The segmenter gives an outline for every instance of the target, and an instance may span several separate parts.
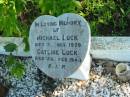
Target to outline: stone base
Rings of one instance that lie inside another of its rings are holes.
[[[88,80],[89,78],[89,73],[91,65],[91,58],[89,54],[88,54],[84,60],[82,64],[77,71],[76,71],[71,75],[68,77],[66,78],[70,78],[82,80]]]

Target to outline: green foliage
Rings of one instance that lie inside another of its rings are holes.
[[[3,36],[21,36],[22,32],[22,28],[17,18],[18,14],[22,11],[23,11],[25,3],[25,0],[0,0],[0,31],[1,31],[5,32],[1,34],[3,34]]]
[[[25,50],[28,51],[29,49],[28,43],[29,29],[30,26],[35,17],[37,17],[38,16],[40,12],[37,7],[35,3],[34,1],[33,3],[34,0],[33,1],[29,0],[0,0],[0,35],[8,37],[8,36],[11,37],[9,36],[18,37],[23,37],[25,41],[24,41],[26,46]]]
[[[130,35],[128,27],[130,26],[130,17],[129,19],[130,11],[130,1],[128,0],[83,0],[81,1],[82,9],[79,14],[86,18],[90,23],[91,28],[92,32],[92,35],[96,36],[98,35],[102,36],[100,35],[112,35],[116,36],[125,35]]]
[[[129,31],[130,31],[129,29],[130,23],[129,24],[130,20],[129,16],[130,12],[130,1],[128,0],[115,0],[116,5],[116,9],[114,14],[113,15],[113,19],[114,33],[116,35],[122,35],[120,36],[125,35],[130,35]]]
[[[39,7],[41,10],[43,15],[44,14],[52,15],[56,16],[60,15],[64,13],[69,13],[70,12],[77,13],[81,7],[81,5],[79,1],[73,0],[39,0],[38,4],[39,2]]]
[[[87,19],[90,23],[91,28],[93,36],[94,35],[98,35],[96,34],[100,33],[98,27],[98,25],[108,25],[110,21],[112,21],[113,16],[111,15],[113,15],[113,11],[114,11],[116,7],[115,8],[115,4],[114,0],[84,0],[82,3],[83,8],[80,13],[80,15],[81,15]]]
[[[90,23],[92,35],[117,35],[130,35],[130,33],[126,33],[130,31],[129,27],[130,25],[130,0],[0,0],[0,35],[5,36],[14,36],[23,37],[26,45],[25,51],[28,51],[29,49],[28,39],[29,33],[29,28],[34,19],[40,15],[51,15],[58,16],[64,13],[70,13],[68,12],[76,13],[84,17]]]
[[[30,47],[29,46],[28,37],[25,37],[23,40],[24,44],[25,42],[25,46],[24,50],[25,52],[29,51]]]
[[[6,45],[5,44],[4,48],[6,51],[7,52],[12,52],[16,50],[17,50],[17,45],[13,43],[10,43]]]
[[[12,78],[13,76],[17,78],[22,78],[23,74],[24,76],[25,71],[25,67],[23,63],[19,60],[16,60],[14,56],[13,57],[12,52],[16,51],[17,49],[17,45],[13,43],[9,43],[11,44],[6,44],[8,45],[4,46],[4,49],[8,52],[10,52],[10,54],[7,58],[6,64],[5,65],[8,69],[11,75]]]
[[[11,69],[10,68],[11,75],[17,78],[22,78],[25,72],[25,68],[23,63],[19,60],[20,61],[16,61]]]

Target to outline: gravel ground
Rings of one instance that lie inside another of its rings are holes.
[[[108,61],[102,60],[93,60],[90,72],[90,79],[87,81],[82,81],[74,79],[57,80],[53,80],[53,79],[48,77],[37,68],[31,58],[25,58],[23,59],[27,69],[24,77],[20,80],[18,80],[14,78],[10,79],[11,87],[7,96],[8,97],[130,97],[130,82],[123,82],[119,80],[115,74],[115,67],[119,62]],[[4,84],[3,77],[4,77],[8,75],[8,73],[6,69],[4,68],[3,64],[5,63],[5,59],[7,59],[3,56],[0,56],[0,82],[3,82]]]

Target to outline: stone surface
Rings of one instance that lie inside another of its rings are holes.
[[[130,67],[128,63],[119,63],[116,67],[116,69],[115,70],[117,75],[119,79],[123,81],[127,81],[130,80]]]
[[[129,59],[130,53],[130,47],[129,49],[130,41],[130,37],[92,37],[91,48],[90,52],[93,58],[96,59],[112,60],[122,62],[127,61],[125,62],[130,62],[130,57]],[[18,56],[31,57],[31,56],[30,52],[25,52],[24,49],[24,43],[22,41],[23,39],[22,38],[10,37],[0,37],[0,54],[6,54],[7,56],[8,52],[5,52],[4,48],[2,47],[6,44],[10,42],[12,43],[16,43],[18,46],[18,50],[16,54],[16,52],[12,53],[16,56]],[[114,45],[118,45],[117,46],[112,46],[113,42],[110,42],[110,40],[116,41],[114,43]],[[124,42],[119,42],[117,41],[121,41],[120,40]],[[105,44],[108,42],[109,42],[109,44]],[[118,48],[116,49],[115,47],[116,47]],[[97,50],[96,48],[97,45]],[[106,49],[103,49],[104,48]]]
[[[93,41],[91,47],[93,50],[130,50],[130,38],[128,37],[93,37],[92,40]]]
[[[112,60],[117,61],[121,61],[119,62],[123,61],[130,62],[130,38],[128,37],[93,37],[92,40],[91,51],[90,51],[93,57],[93,58],[98,59]]]
[[[77,70],[72,74],[66,78],[72,78],[82,80],[88,80],[89,79],[89,75],[91,64],[91,60],[92,62],[90,55],[87,55],[84,60],[84,61],[80,67],[77,69],[79,70]]]
[[[90,65],[84,63],[86,62],[83,61],[88,61],[84,59],[89,55],[90,43],[90,29],[88,24],[83,17],[80,16],[75,14],[70,13],[66,13],[56,18],[56,17],[46,15],[38,17],[32,24],[30,29],[30,33],[29,38],[30,46],[32,57],[35,62],[39,68],[49,76],[53,78],[59,78],[61,79],[69,76],[75,72],[81,65],[82,67],[82,63],[86,65],[86,67],[90,68]]]

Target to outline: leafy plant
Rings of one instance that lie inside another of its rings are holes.
[[[106,28],[100,30],[100,26],[99,28],[100,25],[105,26],[106,26],[112,21],[113,17],[113,12],[116,8],[114,0],[108,0],[110,1],[106,0],[83,0],[81,3],[82,7],[83,7],[79,14],[86,18],[86,21],[87,19],[90,23],[91,28],[92,32],[92,35],[100,35],[101,32],[105,32],[103,33],[107,32],[103,30]]]
[[[81,5],[79,1],[73,0],[40,0],[38,1],[39,5],[40,10],[41,8],[42,14],[47,14],[57,16],[64,13],[69,13],[70,12],[77,13],[81,7]]]
[[[17,45],[13,43],[10,43],[6,45],[5,44],[4,48],[6,51],[7,52],[12,52],[16,50],[17,50]]]
[[[96,36],[99,35],[130,35],[130,33],[128,33],[130,30],[129,28],[130,24],[130,0],[0,0],[0,35],[5,36],[13,36],[23,37],[26,45],[25,51],[28,51],[29,49],[28,39],[29,33],[29,28],[33,20],[40,15],[51,15],[58,16],[64,13],[70,13],[68,12],[76,13],[84,17],[90,24],[92,35]]]
[[[1,35],[4,36],[8,37],[9,35],[9,37],[12,36],[14,37],[15,36],[26,38],[28,37],[28,32],[27,34],[28,26],[24,24],[23,25],[19,18],[20,17],[22,12],[24,12],[24,11],[26,7],[25,5],[26,5],[27,0],[0,0],[0,32],[2,32]],[[24,43],[27,44],[27,42]]]
[[[3,36],[21,36],[22,34],[22,26],[21,28],[20,23],[17,18],[18,14],[22,11],[23,11],[25,3],[25,0],[0,0],[0,31],[3,31]]]
[[[8,52],[11,54],[7,57],[7,61],[6,64],[5,64],[9,71],[12,77],[13,76],[17,78],[20,78],[24,75],[25,71],[25,67],[23,63],[19,60],[16,60],[12,53],[12,52],[17,51],[17,45],[13,43],[10,43],[6,45],[5,44],[4,49],[5,49],[7,53]]]

